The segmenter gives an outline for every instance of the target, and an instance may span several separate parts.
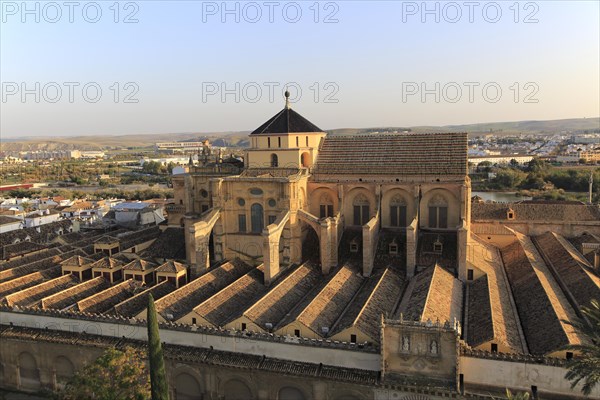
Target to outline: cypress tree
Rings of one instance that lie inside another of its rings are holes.
[[[147,316],[148,340],[149,347],[148,352],[150,370],[151,390],[151,400],[169,400],[168,389],[162,347],[159,334],[157,315],[152,294],[149,294]]]

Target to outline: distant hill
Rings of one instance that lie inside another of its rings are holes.
[[[485,133],[504,134],[508,135],[521,133],[530,134],[540,134],[566,132],[581,133],[584,131],[600,130],[600,117],[596,118],[585,118],[539,121],[528,121],[498,122],[471,124],[436,126],[391,127],[367,128],[358,129],[348,128],[331,130],[330,133],[337,135],[347,135],[371,133],[375,131],[385,132],[410,130],[412,132],[466,132],[472,134],[483,134]]]
[[[251,131],[240,131],[236,132],[200,132],[153,134],[138,134],[111,136],[107,135],[62,137],[37,137],[15,138],[1,140],[1,151],[52,150],[62,150],[75,149],[88,150],[151,147],[157,142],[168,141],[191,141],[208,139],[217,146],[238,147],[245,147],[249,145],[248,135]],[[409,131],[414,132],[467,132],[472,135],[491,133],[499,135],[526,134],[546,134],[564,132],[582,133],[586,131],[600,131],[600,117],[596,118],[585,118],[539,121],[496,122],[458,125],[433,126],[394,127],[352,128],[343,128],[328,130],[329,134],[338,135],[370,134],[377,132]]]

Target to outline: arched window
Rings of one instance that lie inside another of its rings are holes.
[[[330,195],[325,193],[320,197],[319,205],[320,209],[320,218],[334,217],[333,206],[333,202]]]
[[[448,224],[448,202],[444,197],[440,195],[436,195],[430,200],[428,205],[429,213],[429,221],[428,226],[431,228],[439,228],[443,229],[447,228]]]
[[[233,379],[226,382],[224,386],[224,400],[250,400],[255,399],[253,395],[250,388],[243,382],[237,379]]]
[[[251,206],[251,229],[252,233],[261,233],[264,227],[264,215],[263,208],[261,204],[256,203]]]
[[[354,225],[359,225],[361,226],[365,224],[369,221],[369,216],[370,212],[368,199],[362,194],[358,194],[355,198],[353,202]]]
[[[301,390],[297,388],[288,386],[280,389],[278,395],[277,400],[305,400],[305,397]]]
[[[199,400],[203,398],[203,393],[200,385],[197,379],[193,376],[187,373],[181,373],[176,377],[174,387],[176,395],[176,400]]]
[[[58,356],[54,362],[54,366],[56,373],[57,381],[61,383],[66,381],[74,375],[75,368],[70,360],[66,357],[62,356]]]
[[[403,197],[399,195],[395,195],[391,200],[390,205],[390,226],[395,227],[403,227],[407,226],[407,210],[406,203]]]
[[[26,352],[22,352],[18,358],[18,362],[21,386],[27,389],[32,389],[40,387],[40,374],[35,358],[30,354]]]
[[[277,154],[271,154],[271,167],[278,167],[278,158]]]

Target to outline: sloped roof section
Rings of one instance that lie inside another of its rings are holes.
[[[596,221],[600,220],[600,210],[597,206],[581,204],[564,204],[549,202],[533,202],[513,203],[509,205],[502,203],[476,203],[472,203],[471,216],[473,221],[486,221],[495,220],[508,221],[507,214],[510,208],[513,212],[513,221]]]
[[[562,321],[571,321],[576,319],[576,314],[536,248],[529,237],[517,233],[517,241],[501,249],[501,253],[509,282],[511,286],[526,340],[530,353],[536,355],[550,354],[560,350],[571,344],[580,344],[581,341],[573,327]]]
[[[301,133],[322,132],[322,130],[292,109],[286,107],[271,118],[250,134],[252,135],[269,134]]]
[[[413,321],[429,321],[443,323],[447,321],[461,320],[463,294],[462,287],[462,283],[449,272],[437,264],[424,270],[415,276],[410,282],[406,290],[399,308],[396,313],[403,315],[402,319]]]
[[[501,256],[497,248],[485,242],[476,235],[471,235],[469,242],[469,250],[467,254],[467,266],[471,269],[475,268],[481,271],[486,275],[469,283],[469,290],[467,324],[467,340],[468,344],[475,347],[492,340],[509,348],[516,353],[523,353],[527,352],[521,339],[519,328],[520,323],[517,317],[517,311],[513,306],[512,293],[505,275]]]
[[[600,278],[592,272],[592,267],[582,255],[578,253],[574,246],[563,237],[555,232],[547,232],[532,239],[547,263],[552,266],[566,287],[580,307],[589,306],[591,299],[600,299]]]
[[[323,140],[315,165],[314,174],[337,175],[374,175],[419,176],[429,175],[440,176],[454,176],[458,177],[467,175],[467,133],[426,133],[422,134],[365,135],[347,136],[328,136]]]

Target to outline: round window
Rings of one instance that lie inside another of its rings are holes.
[[[208,196],[208,192],[206,190],[202,189],[200,191],[200,195],[205,198]]]
[[[275,207],[276,205],[277,204],[275,199],[269,199],[268,201],[268,205],[271,207]]]
[[[245,200],[243,198],[239,198],[238,201],[239,206],[244,206],[245,204]]]
[[[253,188],[249,190],[250,194],[255,195],[262,195],[263,193],[262,189],[258,188]]]

